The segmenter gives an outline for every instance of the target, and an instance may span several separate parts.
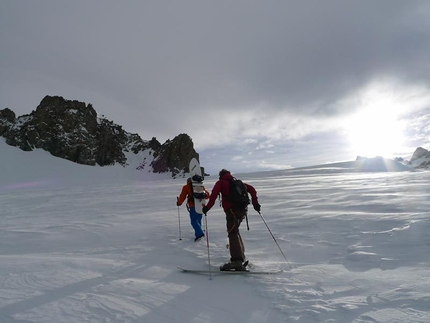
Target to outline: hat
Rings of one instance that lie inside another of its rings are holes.
[[[219,178],[221,179],[224,175],[228,173],[229,175],[230,173],[231,172],[225,169],[222,169],[219,173]]]

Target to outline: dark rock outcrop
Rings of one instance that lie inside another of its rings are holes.
[[[154,154],[154,159],[151,164],[153,171],[159,173],[170,172],[174,175],[176,175],[182,170],[189,172],[188,168],[190,160],[194,157],[198,159],[199,155],[195,151],[193,145],[192,139],[186,134],[180,134],[172,140],[167,140]]]
[[[14,112],[8,108],[5,109],[1,110],[0,111],[0,136],[1,136],[5,133],[10,130],[10,129],[13,125],[14,121],[15,121],[16,117]]]
[[[155,137],[149,141],[145,141],[137,134],[128,133],[120,126],[102,117],[98,116],[92,105],[77,101],[66,100],[58,96],[46,96],[33,113],[16,118],[15,113],[9,109],[0,110],[0,135],[6,139],[6,143],[26,151],[30,151],[36,148],[44,149],[57,157],[63,158],[80,164],[105,166],[117,164],[128,166],[126,153],[130,152],[136,154],[147,151],[151,157],[149,165],[147,160],[142,162],[138,169],[162,173],[171,172],[172,176],[188,171],[188,163],[191,158],[198,156],[193,147],[193,142],[187,134],[181,134],[172,140],[168,140],[162,146]]]

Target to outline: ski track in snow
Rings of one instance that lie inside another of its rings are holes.
[[[62,186],[39,180],[33,185],[0,186],[0,203],[2,209],[0,228],[0,323],[23,322],[47,323],[78,322],[207,322],[248,322],[359,323],[430,322],[429,248],[430,244],[429,203],[429,173],[411,173],[315,174],[308,172],[299,176],[281,172],[260,175],[246,174],[240,177],[257,188],[262,206],[262,214],[289,262],[284,260],[260,216],[254,210],[249,211],[249,233],[244,222],[241,228],[248,256],[255,270],[284,269],[282,274],[262,276],[193,275],[179,272],[176,265],[192,268],[208,269],[208,250],[205,239],[195,244],[185,207],[179,210],[182,240],[178,239],[178,212],[175,202],[183,180],[140,181],[130,180],[116,182],[108,179],[70,183]],[[210,265],[217,266],[228,259],[224,214],[217,205],[208,214]],[[204,183],[210,190],[215,180],[208,178]]]

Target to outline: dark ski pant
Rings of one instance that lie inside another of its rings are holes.
[[[195,236],[196,238],[201,236],[204,235],[201,222],[202,218],[202,214],[197,213],[194,207],[190,207],[190,216],[191,224],[195,232]]]
[[[240,224],[245,217],[247,213],[247,209],[230,209],[225,211],[226,215],[226,223],[229,241],[230,246],[229,248],[231,257],[230,261],[235,261],[239,260],[243,262],[245,259],[245,249],[244,244],[239,231]]]

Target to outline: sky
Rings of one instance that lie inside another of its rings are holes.
[[[248,213],[250,231],[243,222],[240,229],[251,271],[283,271],[272,275],[220,274],[219,267],[229,259],[224,213],[217,203],[203,220],[206,238],[194,243],[194,234],[185,205],[177,208],[176,199],[184,183],[160,174],[155,180],[141,180],[129,176],[137,170],[120,167],[90,167],[55,158],[41,149],[31,152],[25,152],[7,145],[0,137],[0,166],[0,191],[1,218],[0,228],[0,323],[67,323],[74,322],[151,323],[279,323],[430,323],[430,232],[429,209],[430,171],[360,172],[356,169],[297,169],[244,174],[242,179],[256,188],[261,206],[261,216],[251,208]],[[178,265],[189,269],[212,270],[209,274],[192,274],[180,272]],[[205,178],[205,187],[212,190],[217,177]]]
[[[215,1],[86,1],[60,2],[53,0],[43,0],[35,2],[6,0],[0,3],[0,109],[8,107],[19,116],[30,113],[36,108],[45,95],[58,95],[68,99],[91,103],[98,113],[147,140],[156,137],[161,143],[181,133],[190,134],[202,163],[211,173],[223,168],[238,172],[289,168],[355,159],[359,155],[409,158],[417,147],[429,148],[430,87],[430,2],[394,0],[372,1]]]

